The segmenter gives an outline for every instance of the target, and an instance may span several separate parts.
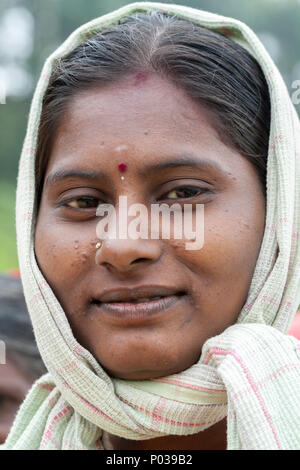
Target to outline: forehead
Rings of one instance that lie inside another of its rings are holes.
[[[140,166],[151,160],[169,159],[170,155],[189,154],[197,155],[201,158],[211,158],[218,160],[222,156],[223,164],[230,168],[233,153],[246,162],[244,158],[224,145],[212,124],[213,114],[190,98],[183,90],[170,82],[155,75],[145,74],[137,74],[128,79],[106,87],[90,89],[79,93],[71,100],[56,134],[50,159],[48,169],[59,163],[70,165],[77,163],[94,166],[100,164],[109,167],[125,158],[130,160],[131,168],[135,165]]]
[[[152,135],[171,134],[174,140],[178,132],[185,135],[190,135],[193,130],[199,133],[200,127],[205,128],[202,138],[210,131],[211,135],[215,133],[209,122],[211,116],[208,111],[204,110],[181,89],[177,87],[167,80],[153,75],[138,74],[125,81],[101,88],[94,88],[79,93],[71,100],[60,128],[60,134],[64,133],[65,138],[69,135],[71,139],[79,140],[85,136],[113,139],[125,134],[137,138],[140,134],[145,135],[145,131]]]

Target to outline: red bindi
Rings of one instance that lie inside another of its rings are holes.
[[[149,74],[150,73],[142,71],[137,73],[136,73],[135,77],[134,75],[133,84],[134,86],[138,86],[146,81],[147,81]]]
[[[118,167],[119,171],[123,173],[124,172],[127,170],[127,164],[123,162],[119,164],[118,163]]]

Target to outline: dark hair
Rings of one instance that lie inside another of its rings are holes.
[[[7,356],[28,375],[35,379],[47,372],[38,350],[35,340],[31,323],[26,306],[21,280],[4,275],[0,275],[0,340],[4,342]]]
[[[104,86],[124,79],[135,73],[142,71],[150,71],[167,78],[182,89],[202,106],[209,110],[208,116],[214,116],[213,125],[222,141],[237,150],[252,162],[257,170],[265,195],[266,173],[270,120],[270,102],[267,83],[258,63],[247,50],[226,36],[199,26],[191,22],[157,11],[147,13],[138,13],[122,19],[118,24],[93,36],[75,49],[66,57],[58,61],[44,96],[39,133],[36,167],[36,195],[37,209],[40,201],[44,177],[56,130],[71,98],[77,93],[88,88]]]

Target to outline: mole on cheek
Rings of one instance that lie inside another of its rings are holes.
[[[80,240],[74,240],[74,242],[73,246],[75,250],[75,260],[74,258],[71,264],[71,267],[75,267],[80,265],[83,263],[87,262],[88,258],[95,252],[95,245],[99,240],[100,239],[96,238],[90,241],[89,244],[85,244],[84,246],[80,247]]]
[[[94,250],[97,243],[99,240],[100,239],[96,238],[90,241],[90,245]]]

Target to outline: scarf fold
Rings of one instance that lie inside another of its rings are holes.
[[[227,416],[227,449],[300,449],[300,342],[286,334],[300,301],[300,245],[299,241],[300,213],[300,160],[299,156],[300,126],[298,117],[280,73],[262,44],[250,28],[238,20],[178,5],[140,2],[128,5],[92,21],[77,29],[46,61],[32,101],[27,132],[19,165],[16,212],[17,237],[19,261],[25,296],[38,346],[49,373],[40,378],[32,387],[20,408],[4,448],[11,449],[107,449],[105,434],[109,433],[130,439],[149,439],[162,436],[194,434],[211,426]],[[159,10],[224,34],[245,47],[258,61],[265,75],[269,88],[271,103],[271,121],[267,171],[267,206],[265,232],[247,298],[236,323],[221,334],[206,341],[198,363],[183,372],[151,381],[128,381],[109,377],[92,355],[75,340],[63,309],[39,269],[34,254],[34,234],[35,156],[42,101],[54,64],[91,36],[118,23],[120,19],[138,12],[145,12]]]

